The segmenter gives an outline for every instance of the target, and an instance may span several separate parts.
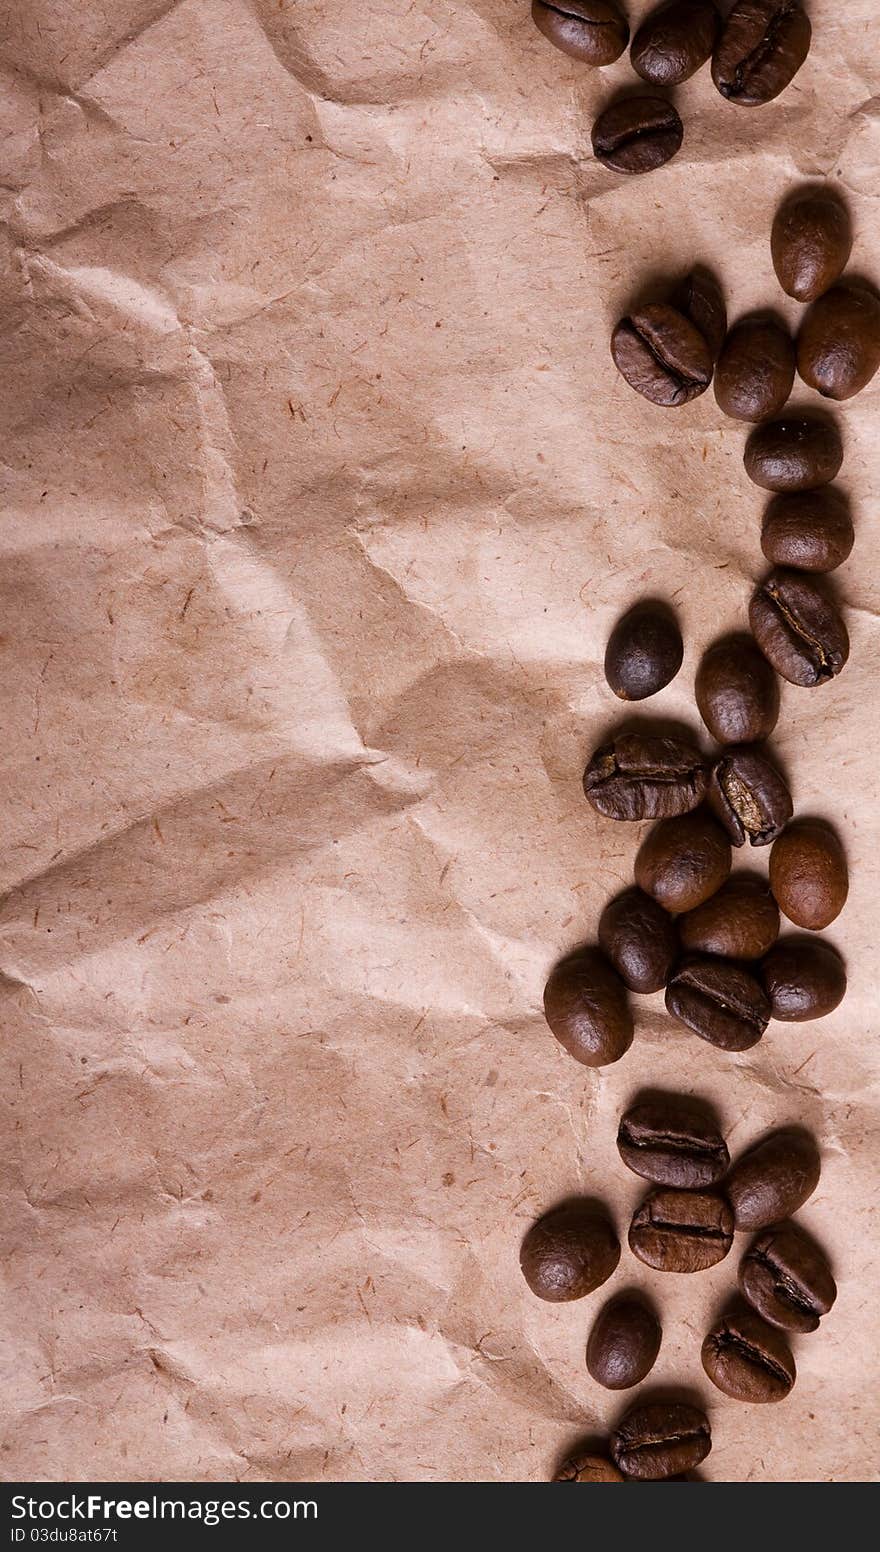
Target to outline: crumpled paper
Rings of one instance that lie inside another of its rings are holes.
[[[851,900],[828,934],[849,958],[848,998],[822,1023],[771,1027],[760,1046],[737,1057],[714,1051],[668,1021],[660,996],[639,1002],[637,1040],[619,1065],[592,1073],[564,1056],[540,1015],[544,975],[563,950],[592,935],[604,900],[628,881],[642,828],[603,822],[583,802],[584,759],[621,712],[600,672],[606,634],[624,606],[649,591],[675,603],[687,639],[683,672],[646,711],[698,724],[691,691],[698,656],[715,633],[740,625],[757,575],[762,497],[742,473],[743,432],[706,396],[675,413],[650,407],[617,378],[607,349],[611,326],[635,290],[703,261],[721,276],[732,316],[769,304],[797,323],[772,274],[768,235],[775,206],[797,181],[827,178],[851,204],[858,236],[852,266],[875,277],[880,123],[873,0],[813,0],[814,49],[789,91],[761,111],[726,105],[704,70],[676,94],[687,130],[680,157],[652,176],[627,181],[591,160],[588,129],[612,93],[635,82],[626,57],[601,72],[571,62],[537,34],[525,0],[117,0],[10,0],[0,24],[2,418],[3,966],[4,1474],[7,1478],[545,1480],[571,1440],[612,1426],[626,1402],[596,1388],[583,1366],[588,1327],[606,1294],[630,1284],[649,1288],[662,1307],[664,1345],[648,1385],[680,1382],[704,1399],[714,1428],[709,1480],[849,1480],[877,1470],[876,1000],[878,563],[872,539],[880,381],[841,410],[858,543],[840,577],[853,651],[841,679],[813,694],[785,687],[775,749],[791,775],[798,810],[834,819],[850,853]],[[717,1103],[734,1153],[766,1127],[797,1120],[822,1139],[823,1179],[801,1217],[831,1251],[841,1294],[816,1335],[795,1340],[799,1382],[779,1408],[742,1407],[713,1391],[699,1367],[700,1338],[735,1279],[738,1252],[696,1279],[658,1277],[624,1251],[615,1279],[590,1300],[554,1308],[531,1297],[518,1271],[518,1244],[532,1218],[571,1191],[607,1198],[622,1236],[643,1187],[617,1160],[618,1113],[643,1085],[695,1091]]]

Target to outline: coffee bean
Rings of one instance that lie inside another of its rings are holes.
[[[711,1115],[697,1102],[685,1096],[667,1096],[662,1099],[644,1101],[629,1108],[620,1119],[616,1145],[624,1164],[636,1174],[660,1185],[688,1189],[712,1186],[722,1179],[729,1165],[728,1149]]]
[[[708,793],[709,806],[725,827],[734,845],[740,848],[748,838],[751,846],[763,846],[772,843],[792,816],[793,806],[789,790],[781,774],[762,750],[754,745],[745,744],[726,748],[712,768]]]
[[[751,743],[765,738],[774,730],[779,714],[779,685],[766,659],[748,634],[738,633],[722,638],[707,650],[698,668],[695,680],[695,696],[700,713],[710,733],[720,743],[730,744]]]
[[[740,1289],[756,1311],[772,1325],[785,1330],[808,1333],[818,1329],[821,1316],[827,1313],[835,1302],[837,1290],[827,1259],[819,1247],[793,1222],[783,1222],[761,1233],[754,1241],[740,1263],[738,1278]]]
[[[662,407],[675,407],[688,402],[706,391],[712,377],[712,359],[707,341],[692,322],[668,304],[648,304],[618,322],[612,336],[611,349],[616,367],[629,385],[651,402]]]
[[[593,1067],[608,1065],[620,1059],[629,1048],[633,1037],[633,1022],[624,985],[612,967],[598,950],[586,946],[573,952],[554,967],[544,990],[544,1013],[550,1029],[567,1052],[582,1064]]]
[[[743,960],[760,959],[769,952],[778,937],[780,920],[778,907],[765,881],[752,875],[734,875],[706,902],[679,918],[678,927],[682,945],[687,951]]]
[[[540,0],[532,0],[532,17],[539,30],[559,49],[577,59],[595,66],[603,66],[614,62],[624,50],[629,38],[629,26],[617,6],[608,0]]]
[[[611,1276],[619,1261],[620,1245],[607,1213],[588,1200],[568,1203],[547,1213],[530,1227],[523,1240],[520,1252],[520,1265],[527,1284],[533,1293],[546,1301],[559,1302],[579,1299],[592,1292]]]
[[[866,387],[880,367],[880,299],[867,285],[851,283],[836,285],[813,303],[802,324],[797,340],[797,366],[802,380],[825,397],[838,401],[850,399]]]
[[[714,1046],[730,1051],[742,1051],[750,1048],[761,1039],[770,1017],[770,1003],[762,987],[754,975],[732,961],[710,956],[694,955],[684,959],[668,983],[665,998],[667,1010],[690,1030]]]
[[[843,274],[852,249],[852,230],[848,210],[837,198],[823,191],[808,190],[795,196],[781,207],[773,222],[771,248],[774,267],[781,286],[788,295],[803,303],[813,302]]]
[[[629,990],[645,995],[664,988],[676,957],[678,947],[673,920],[653,899],[638,888],[631,888],[607,903],[600,919],[598,932],[599,944]]]
[[[711,56],[720,28],[720,16],[712,0],[671,0],[650,13],[636,33],[631,48],[631,61],[638,75],[655,85],[670,87],[680,84],[694,75]]]
[[[811,24],[801,5],[792,0],[738,0],[726,20],[712,60],[712,76],[716,86],[723,96],[737,105],[750,106],[762,105],[774,99],[788,86],[808,55],[811,38]]]
[[[737,1159],[729,1174],[725,1189],[732,1206],[737,1230],[755,1230],[762,1229],[793,1215],[814,1192],[820,1176],[820,1156],[814,1139],[800,1128],[783,1128],[766,1135]]]
[[[826,1016],[839,1006],[846,992],[847,979],[843,961],[835,950],[821,939],[792,937],[782,938],[765,958],[761,967],[761,979],[771,1004],[773,1018],[786,1022],[803,1022]]]
[[[843,462],[843,448],[838,428],[831,419],[820,417],[802,417],[773,421],[759,426],[751,434],[746,445],[744,460],[746,472],[755,484],[772,491],[797,491],[814,489],[833,481],[839,472]]]
[[[616,1390],[627,1389],[641,1382],[654,1366],[661,1343],[661,1327],[654,1310],[637,1294],[620,1294],[608,1301],[598,1315],[591,1331],[586,1351],[586,1365],[592,1378],[607,1389]]]
[[[736,1400],[753,1403],[767,1403],[782,1400],[791,1390],[796,1378],[795,1362],[787,1343],[778,1331],[750,1311],[735,1311],[720,1318],[704,1339],[701,1355],[704,1369],[711,1381],[725,1394]]]
[[[555,1482],[573,1482],[588,1483],[611,1482],[625,1482],[625,1478],[609,1459],[591,1452],[583,1452],[570,1457],[560,1468],[554,1479]]]
[[[816,931],[823,929],[836,919],[845,904],[848,893],[848,873],[844,851],[834,831],[819,820],[803,819],[791,824],[775,842],[770,855],[769,871],[770,885],[782,912],[797,926]]]
[[[614,171],[629,174],[641,174],[657,169],[672,159],[680,149],[683,139],[683,124],[674,106],[663,99],[651,96],[638,96],[620,100],[606,109],[595,122],[592,132],[592,146],[596,159]]]
[[[719,407],[730,417],[749,422],[757,422],[778,415],[784,407],[792,391],[795,373],[795,349],[787,329],[771,319],[747,318],[735,325],[728,335],[716,364],[714,391]]]
[[[654,1269],[674,1273],[691,1273],[707,1269],[726,1257],[733,1241],[733,1215],[725,1198],[717,1191],[675,1190],[662,1187],[651,1192],[635,1212],[629,1229],[628,1244],[637,1258]]]
[[[619,820],[636,821],[684,814],[697,807],[705,793],[708,775],[705,763],[698,749],[686,740],[635,733],[619,735],[595,751],[584,773],[583,784],[586,797],[596,811],[605,817]]]
[[[657,1402],[639,1404],[628,1411],[611,1437],[610,1446],[613,1459],[628,1478],[650,1481],[663,1480],[695,1469],[711,1451],[711,1432],[708,1419],[700,1409],[686,1403]]]
[[[638,852],[634,870],[637,884],[666,910],[677,914],[694,908],[712,895],[728,877],[731,864],[731,848],[724,831],[706,811],[663,821],[650,831]]]
[[[723,295],[714,275],[701,267],[693,269],[679,284],[670,299],[671,305],[695,326],[706,341],[713,363],[717,358],[727,333],[727,311]]]
[[[610,687],[621,700],[640,701],[653,695],[670,683],[680,669],[683,656],[682,637],[674,616],[668,608],[656,602],[642,602],[630,609],[616,624],[608,640],[604,662],[605,676]]]
[[[820,573],[831,572],[848,558],[854,542],[854,531],[846,498],[831,485],[815,491],[777,495],[769,504],[763,520],[761,544],[765,556],[772,565]]]
[[[836,605],[824,594],[818,584],[802,572],[777,567],[753,594],[749,609],[750,625],[758,645],[772,667],[786,680],[801,687],[814,687],[828,681],[841,672],[849,656],[848,632]]]

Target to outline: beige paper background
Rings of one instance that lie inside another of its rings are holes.
[[[655,411],[618,380],[607,353],[611,324],[648,271],[678,275],[696,258],[719,267],[732,314],[782,303],[767,242],[776,202],[798,179],[828,176],[851,202],[858,234],[853,265],[876,276],[880,103],[874,0],[813,0],[814,51],[788,93],[755,113],[725,105],[705,71],[678,92],[687,141],[677,161],[648,179],[620,180],[591,161],[588,127],[612,91],[633,81],[626,58],[602,73],[569,62],[534,31],[525,0],[115,0],[10,0],[0,24],[2,707],[3,1474],[6,1478],[543,1480],[570,1439],[612,1423],[622,1407],[586,1376],[583,1343],[602,1296],[629,1282],[651,1287],[663,1307],[664,1345],[652,1381],[695,1385],[712,1410],[712,1480],[847,1480],[873,1475],[877,1456],[877,673],[877,382],[842,411],[858,545],[841,574],[853,652],[841,680],[815,694],[785,688],[776,748],[792,774],[797,808],[834,817],[850,848],[852,896],[830,936],[849,955],[850,993],[838,1013],[814,1026],[772,1026],[756,1050],[730,1058],[670,1025],[659,997],[640,1003],[637,1039],[625,1061],[595,1074],[558,1050],[539,1013],[544,974],[562,949],[593,933],[602,902],[628,879],[640,829],[598,821],[579,790],[585,756],[620,710],[600,674],[604,640],[621,607],[647,590],[674,599],[687,637],[684,670],[651,709],[693,721],[692,672],[711,635],[740,623],[756,575],[761,497],[742,474],[743,428],[722,418],[711,393],[679,412]],[[606,1195],[622,1233],[641,1190],[612,1145],[620,1109],[643,1083],[693,1089],[719,1104],[734,1152],[764,1127],[797,1119],[821,1136],[824,1176],[802,1218],[833,1252],[841,1296],[817,1335],[796,1341],[799,1383],[783,1406],[746,1409],[713,1392],[698,1365],[702,1329],[735,1277],[736,1256],[697,1280],[654,1277],[627,1253],[601,1296],[558,1309],[534,1301],[518,1274],[517,1245],[531,1218],[570,1190]]]

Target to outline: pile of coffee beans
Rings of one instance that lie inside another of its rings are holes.
[[[739,106],[759,106],[774,100],[790,83],[810,52],[811,24],[799,0],[738,0],[724,21],[713,0],[667,0],[648,15],[631,40],[630,59],[637,76],[656,90],[616,100],[600,114],[591,132],[594,157],[616,172],[635,175],[659,168],[674,157],[683,143],[684,125],[673,102],[655,91],[680,86],[710,60],[712,79],[722,97]],[[630,39],[630,26],[621,8],[612,0],[532,0],[532,16],[539,30],[556,48],[591,66],[609,66],[622,55]]]

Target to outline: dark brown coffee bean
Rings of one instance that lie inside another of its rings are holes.
[[[608,0],[551,0],[532,0],[532,17],[539,30],[559,49],[577,59],[595,66],[610,65],[621,55],[629,39],[629,26],[617,6]]]
[[[675,407],[688,402],[706,391],[712,377],[712,360],[706,339],[685,316],[668,304],[649,304],[619,321],[612,336],[611,349],[615,365],[628,384],[651,402],[662,407]]]
[[[670,87],[686,81],[711,57],[720,28],[720,16],[712,0],[671,0],[650,13],[635,35],[631,48],[631,61],[638,75],[655,85]]]
[[[802,572],[777,567],[754,593],[749,608],[750,625],[758,645],[772,667],[786,680],[802,687],[814,687],[827,682],[841,672],[849,656],[848,632],[836,605],[824,594],[818,584]]]
[[[740,1289],[754,1309],[770,1324],[784,1330],[808,1333],[818,1329],[821,1317],[831,1309],[836,1299],[837,1289],[826,1257],[818,1246],[793,1222],[782,1222],[763,1232],[753,1242],[740,1264],[738,1275]]]
[[[671,917],[649,896],[637,888],[631,888],[607,903],[600,919],[598,933],[600,945],[629,990],[645,995],[664,988],[676,957],[678,948],[675,927]]]
[[[624,821],[638,821],[684,814],[697,807],[706,791],[708,772],[702,756],[695,746],[683,739],[658,737],[635,733],[620,735],[595,751],[584,773],[583,784],[586,797],[595,810],[605,817]]]
[[[761,1039],[770,1017],[769,1001],[756,977],[732,961],[710,956],[693,955],[685,959],[668,983],[665,1000],[668,1011],[689,1029],[712,1045],[728,1051],[742,1051],[750,1048]]]
[[[579,1299],[592,1292],[611,1276],[619,1261],[620,1246],[607,1212],[587,1200],[568,1203],[547,1213],[530,1227],[521,1245],[520,1264],[526,1281],[532,1292],[546,1301],[559,1302]]]
[[[701,1410],[689,1404],[658,1401],[636,1405],[627,1412],[611,1437],[610,1446],[613,1459],[628,1478],[646,1481],[660,1481],[695,1469],[711,1451],[711,1432],[708,1419]]]
[[[795,353],[793,341],[786,329],[771,319],[749,318],[737,323],[728,335],[716,365],[714,387],[716,399],[722,411],[731,417],[749,422],[758,422],[779,414],[787,402],[793,387],[795,372]]]
[[[717,1191],[698,1191],[658,1188],[650,1193],[633,1215],[628,1238],[629,1246],[638,1259],[657,1270],[678,1273],[691,1273],[707,1269],[726,1257],[733,1241],[733,1215],[725,1198]]]
[[[802,324],[797,340],[797,366],[802,379],[826,398],[841,401],[854,397],[871,381],[880,366],[880,299],[867,285],[852,283],[836,285],[813,303]]]
[[[617,622],[608,640],[604,662],[605,676],[610,687],[621,700],[639,701],[650,697],[669,684],[679,671],[683,656],[682,636],[674,616],[668,608],[656,602],[643,602],[634,606]]]
[[[592,146],[596,159],[614,171],[632,175],[643,174],[657,169],[672,159],[680,149],[683,139],[683,124],[674,106],[662,98],[650,96],[629,97],[612,104],[597,118],[592,131]]]
[[[826,1016],[839,1006],[846,992],[847,979],[843,961],[835,950],[821,939],[792,937],[783,938],[769,953],[761,966],[762,983],[770,999],[773,1017],[783,1022],[803,1022]]]
[[[781,419],[760,425],[749,436],[744,457],[746,472],[755,484],[772,491],[798,491],[814,489],[829,483],[837,477],[843,462],[843,446],[838,428],[830,419],[819,417]]]
[[[791,1390],[796,1378],[795,1362],[787,1343],[777,1330],[749,1311],[734,1311],[718,1320],[704,1339],[701,1355],[705,1372],[718,1389],[735,1400],[752,1403],[767,1403],[782,1400]]]
[[[779,910],[767,884],[762,878],[751,875],[734,875],[718,892],[700,906],[679,918],[678,929],[682,945],[687,951],[743,960],[759,959],[766,955],[776,941],[779,931]]]
[[[748,838],[751,846],[762,846],[772,843],[792,816],[793,806],[789,790],[781,774],[762,750],[749,744],[728,747],[716,762],[711,772],[708,796],[709,807],[722,822],[735,847],[743,846]]]
[[[761,540],[762,549],[770,564],[817,573],[830,572],[843,563],[851,552],[854,540],[853,526],[846,498],[831,485],[815,491],[777,495],[770,503],[764,516]]]
[[[732,1167],[725,1188],[733,1209],[737,1230],[759,1230],[793,1215],[814,1192],[820,1176],[820,1156],[814,1139],[800,1128],[783,1128],[766,1135],[739,1157]]]
[[[663,821],[650,831],[638,852],[634,869],[637,885],[667,910],[676,914],[695,908],[716,891],[728,876],[731,864],[731,848],[724,831],[705,810],[696,813]]]
[[[572,1482],[587,1483],[610,1482],[625,1482],[625,1478],[609,1459],[591,1452],[583,1452],[572,1456],[561,1466],[554,1479],[555,1482]]]
[[[808,56],[811,38],[811,24],[801,5],[794,0],[739,0],[727,18],[713,56],[712,75],[716,86],[723,96],[737,105],[758,106],[773,100],[787,87]]]
[[[833,922],[842,910],[848,896],[848,872],[844,851],[834,831],[821,820],[802,819],[791,824],[775,842],[770,855],[769,871],[770,885],[781,910],[795,925],[815,931],[822,930]]]
[[[620,1294],[608,1301],[598,1315],[591,1331],[586,1352],[587,1370],[596,1382],[611,1390],[627,1389],[641,1382],[654,1366],[661,1343],[661,1327],[654,1310],[637,1294]]]
[[[711,1115],[697,1102],[685,1096],[668,1096],[662,1099],[641,1102],[629,1108],[621,1118],[617,1138],[617,1147],[624,1164],[636,1174],[655,1183],[681,1189],[694,1189],[713,1185],[723,1178],[729,1165],[728,1149]]]
[[[838,279],[847,265],[852,247],[852,230],[848,210],[837,198],[823,191],[808,190],[787,201],[777,213],[772,227],[771,246],[774,267],[781,286],[788,295],[803,303],[813,302]]]
[[[722,638],[707,650],[698,668],[695,680],[695,696],[700,713],[710,733],[720,744],[752,743],[767,737],[773,730],[778,719],[780,699],[778,683],[765,657],[748,634],[739,633]]]
[[[544,990],[544,1008],[546,1020],[552,1032],[567,1052],[582,1064],[593,1067],[608,1065],[620,1059],[629,1048],[633,1037],[633,1022],[625,987],[612,967],[597,949],[585,947],[574,951],[554,967]]]
[[[727,311],[723,295],[715,277],[707,270],[697,267],[680,282],[670,299],[671,305],[696,327],[707,343],[712,361],[717,359],[727,333]]]

